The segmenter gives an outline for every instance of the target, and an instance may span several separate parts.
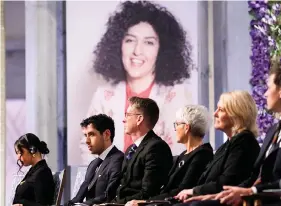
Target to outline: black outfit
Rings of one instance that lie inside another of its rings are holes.
[[[193,194],[196,195],[214,194],[219,192],[223,190],[223,185],[238,185],[250,176],[255,161],[259,153],[260,148],[256,139],[252,132],[244,130],[225,142],[217,151],[212,162],[210,162],[205,171],[201,176],[198,182],[198,186],[193,188]]]
[[[40,160],[36,165],[32,166],[16,189],[15,196],[13,202],[13,204],[22,204],[25,206],[35,206],[52,205],[54,201],[55,185],[52,173],[45,160]]]
[[[181,191],[188,188],[192,188],[197,185],[199,178],[206,168],[207,164],[213,159],[213,150],[210,144],[206,143],[198,147],[190,153],[186,154],[186,150],[178,156],[177,156],[175,160],[172,168],[169,173],[168,182],[165,186],[163,185],[160,195],[150,198],[152,200],[160,200],[177,195]]]
[[[124,159],[124,154],[114,146],[109,152],[106,157],[103,161],[99,158],[94,159],[89,165],[86,172],[85,179],[75,197],[70,201],[66,204],[70,205],[74,203],[82,202],[87,205],[99,204],[105,202],[111,201],[115,197],[117,188],[120,182],[121,176],[121,171],[122,163]],[[85,202],[82,201],[86,198]]]
[[[160,193],[160,187],[166,183],[168,179],[168,174],[171,168],[173,163],[173,159],[172,154],[170,148],[166,142],[164,141],[152,131],[149,131],[140,144],[135,150],[134,154],[131,154],[131,148],[133,145],[128,148],[125,154],[126,157],[129,156],[132,158],[125,159],[123,163],[122,170],[123,176],[121,180],[121,183],[117,190],[117,195],[113,202],[118,203],[124,204],[129,201],[135,199],[139,200],[143,199],[147,199]]]
[[[250,177],[238,186],[247,188],[252,187],[254,183],[260,174],[261,182],[255,186],[258,192],[260,192],[265,189],[280,189],[281,177],[281,150],[277,147],[273,149],[266,158],[265,156],[271,144],[274,137],[279,130],[278,124],[274,124],[268,131],[265,139],[257,159],[256,159],[252,173]],[[189,206],[199,206],[203,205],[210,206],[217,206],[222,205],[219,201],[211,200],[206,201],[197,202],[199,201],[193,203],[189,203]],[[281,205],[280,199],[278,200],[273,199],[266,204],[263,203],[263,205]],[[276,203],[272,203],[272,201],[275,202]]]
[[[261,183],[255,185],[257,192],[261,192],[267,189],[281,189],[281,148],[279,148],[279,143],[278,139],[273,143],[275,136],[277,139],[280,131],[280,123],[279,123],[272,126],[268,131],[266,137],[262,146],[261,151],[255,163],[255,166],[251,177],[240,185],[242,187],[251,187],[260,174]],[[267,205],[264,203],[272,204],[281,205],[280,198],[272,198],[269,200],[263,202],[263,205]],[[266,158],[266,152],[270,149],[268,156]],[[269,148],[271,144],[273,147]]]
[[[238,186],[245,187],[251,187],[256,180],[260,173],[261,183],[256,185],[257,191],[260,192],[263,190],[268,189],[280,189],[281,173],[281,151],[278,144],[278,147],[273,147],[273,151],[272,149],[267,157],[265,157],[267,151],[272,143],[274,136],[279,134],[278,124],[274,124],[268,131],[260,152],[260,153],[255,163],[254,168],[252,174],[249,179],[248,179],[240,185]]]

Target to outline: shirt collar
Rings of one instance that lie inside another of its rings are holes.
[[[113,144],[110,146],[99,155],[99,158],[103,160],[105,159],[108,154],[114,146]]]
[[[143,136],[142,136],[135,141],[134,143],[138,148],[144,138],[147,134],[147,133]]]

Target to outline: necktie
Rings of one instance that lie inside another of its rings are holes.
[[[269,154],[277,148],[279,147],[279,142],[277,142],[281,127],[281,123],[279,120],[277,127],[277,129],[272,140],[272,144],[270,145],[272,145],[268,153]]]
[[[135,152],[136,152],[137,146],[134,144],[133,144],[130,149],[126,157],[127,160],[130,160]]]
[[[96,177],[98,170],[99,167],[103,161],[102,159],[98,158],[96,158],[95,166],[96,170],[95,168],[95,174],[94,174],[92,179],[88,186],[88,189],[90,189],[93,185],[94,184],[97,177]]]

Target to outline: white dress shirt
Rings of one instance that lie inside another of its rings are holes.
[[[99,155],[98,158],[99,158],[104,161],[108,154],[114,146],[113,144],[110,146]],[[102,162],[98,168],[97,167],[96,173],[98,171],[102,164]]]
[[[144,138],[147,134],[147,133],[143,136],[142,136],[135,141],[134,143],[138,148],[139,146],[143,140]]]

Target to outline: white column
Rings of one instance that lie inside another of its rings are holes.
[[[25,29],[26,67],[26,96],[27,120],[26,118],[27,131],[35,133],[39,138],[47,143],[50,153],[47,157],[48,163],[52,170],[56,171],[58,167],[57,154],[58,154],[57,150],[58,146],[57,141],[57,72],[57,32],[56,9],[56,1],[25,1]]]
[[[214,29],[213,12],[213,3],[212,1],[208,1],[208,41],[209,39],[208,46],[208,50],[209,70],[209,108],[210,114],[213,114],[215,110],[215,99],[214,80],[214,32],[213,27]],[[210,127],[209,138],[210,143],[215,150],[215,130],[213,125],[211,123]]]
[[[4,1],[0,1],[0,24],[1,28],[0,35],[0,43],[1,47],[0,52],[1,52],[0,65],[0,182],[1,180],[0,189],[0,205],[3,206],[5,205],[5,187],[6,177],[5,173],[6,169],[6,165],[5,160],[6,152],[5,148],[6,142],[6,116],[5,118],[6,112],[6,105],[5,90],[6,92],[5,85],[5,39],[4,18]]]

